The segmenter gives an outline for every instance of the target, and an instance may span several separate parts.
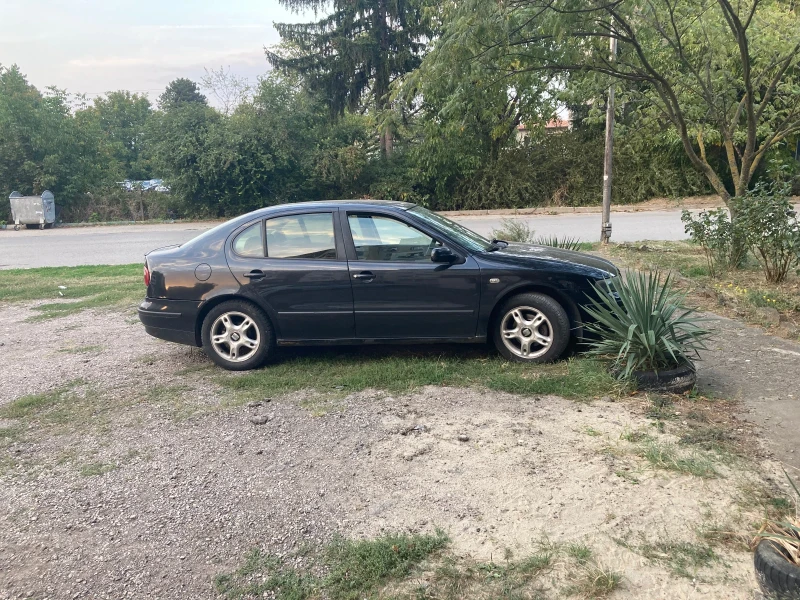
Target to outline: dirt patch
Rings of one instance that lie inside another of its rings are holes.
[[[646,402],[596,399],[590,405],[550,396],[518,396],[473,389],[426,387],[404,397],[368,390],[343,396],[304,391],[239,406],[207,376],[216,372],[198,351],[151,340],[128,315],[91,311],[48,322],[19,325],[28,308],[11,306],[0,315],[0,341],[14,351],[0,353],[1,372],[26,374],[6,381],[0,396],[0,406],[31,393],[41,394],[19,410],[37,419],[0,419],[0,427],[12,432],[3,443],[0,494],[0,598],[50,597],[168,598],[213,597],[213,575],[233,570],[254,546],[285,556],[307,544],[322,544],[337,533],[350,537],[371,537],[386,531],[431,532],[440,527],[452,538],[452,552],[465,559],[484,561],[528,553],[544,535],[555,542],[587,544],[599,562],[625,576],[618,598],[751,598],[755,587],[749,555],[743,548],[712,548],[701,532],[736,515],[745,530],[760,508],[742,504],[739,490],[763,485],[748,463],[708,448],[681,445],[678,426],[655,427]],[[777,464],[763,460],[757,468],[779,482]],[[686,548],[709,559],[697,564],[680,559]],[[555,598],[564,592],[555,582],[545,592]],[[64,411],[40,412],[52,405]]]

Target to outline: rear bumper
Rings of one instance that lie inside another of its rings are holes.
[[[138,312],[139,318],[148,334],[154,337],[168,341],[193,346],[200,346],[196,329],[196,325],[199,302],[189,301],[181,301],[146,298],[139,307]]]

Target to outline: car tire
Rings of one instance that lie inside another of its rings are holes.
[[[263,365],[272,354],[275,344],[274,332],[268,317],[261,309],[251,302],[240,300],[233,300],[221,303],[210,310],[204,319],[201,332],[203,348],[212,361],[226,370],[243,371],[257,368]]]
[[[540,293],[527,293],[517,295],[503,302],[492,325],[494,342],[497,349],[506,359],[513,362],[534,363],[551,362],[561,357],[570,342],[571,332],[569,317],[563,307],[551,297]]]
[[[757,546],[754,553],[754,567],[759,585],[766,598],[786,600],[800,600],[800,568],[790,562],[789,558],[771,541],[767,539],[762,539]]]

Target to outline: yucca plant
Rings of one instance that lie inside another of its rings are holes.
[[[542,236],[544,237],[536,238],[533,242],[534,244],[577,251],[581,249],[583,243],[577,238],[566,236],[562,237],[554,236]]]
[[[589,342],[589,355],[610,356],[614,359],[613,369],[620,379],[630,379],[634,371],[654,371],[666,370],[685,364],[693,365],[692,358],[699,358],[699,351],[707,349],[703,342],[711,336],[711,331],[703,327],[704,319],[683,304],[685,296],[673,289],[671,276],[662,278],[659,271],[646,273],[630,272],[594,284],[596,297],[589,295],[589,303],[583,307],[595,321],[586,325],[585,329],[596,335],[597,339]]]

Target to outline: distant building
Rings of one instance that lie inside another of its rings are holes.
[[[562,118],[558,117],[547,122],[545,126],[545,133],[549,134],[554,133],[558,133],[570,130],[572,125],[571,117],[568,113]],[[526,124],[521,123],[517,128],[517,141],[520,145],[529,139],[531,131]]]

